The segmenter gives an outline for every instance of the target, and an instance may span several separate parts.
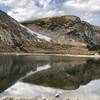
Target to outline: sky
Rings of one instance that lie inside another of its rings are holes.
[[[80,17],[81,19],[91,23],[95,25],[100,26],[100,19],[99,21],[100,15],[100,0],[0,0],[0,10],[2,10],[6,12],[6,13],[14,18],[18,21],[22,21],[27,20],[40,18],[52,16],[56,16],[69,15],[74,15]]]

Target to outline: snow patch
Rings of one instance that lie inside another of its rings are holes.
[[[32,35],[36,35],[38,39],[44,40],[48,42],[51,42],[52,40],[50,37],[43,35],[33,31],[25,26],[24,26],[20,24],[20,26],[26,29],[28,33],[30,33]]]

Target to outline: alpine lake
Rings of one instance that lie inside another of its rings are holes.
[[[12,97],[10,96],[19,97],[27,97],[36,98],[36,100],[43,100],[37,98],[52,98],[49,100],[100,100],[100,60],[98,59],[93,58],[69,57],[59,56],[51,55],[53,56],[44,55],[46,56],[40,55],[27,56],[23,55],[16,56],[12,55],[0,55],[0,98],[7,97]]]

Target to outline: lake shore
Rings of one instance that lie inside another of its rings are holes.
[[[47,54],[43,53],[0,53],[0,55],[10,55],[23,56],[63,56],[70,57],[74,57],[87,58],[100,58],[100,55],[96,54],[97,55],[91,55],[77,54],[49,54],[45,53]]]

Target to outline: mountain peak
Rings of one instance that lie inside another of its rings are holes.
[[[88,46],[86,45],[99,45],[100,43],[100,33],[99,28],[88,23],[89,22],[81,21],[81,19],[79,17],[70,15],[65,15],[67,16],[63,16],[49,17],[35,20],[31,21],[26,21],[21,23],[26,26],[32,30],[35,30],[36,32],[40,32],[40,33],[48,36],[52,38],[58,42],[58,43],[63,44],[81,45],[82,43],[82,47],[84,45]]]

